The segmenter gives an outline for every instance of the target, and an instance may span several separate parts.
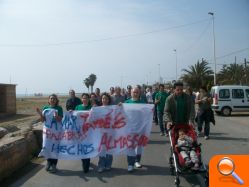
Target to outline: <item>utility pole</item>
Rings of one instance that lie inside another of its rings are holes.
[[[245,72],[245,83],[247,86],[247,82],[249,71],[249,69],[247,67],[247,62],[249,65],[249,62],[246,61],[246,58],[244,58]]]
[[[216,85],[216,56],[215,43],[215,39],[214,24],[214,13],[212,12],[208,12],[208,14],[212,16],[213,30],[213,48],[214,52],[213,50],[214,60],[214,85]]]
[[[161,83],[161,79],[160,70],[160,64],[158,64],[159,77],[159,85]]]
[[[177,56],[177,50],[176,49],[172,50],[175,52],[176,64],[176,82],[178,78],[178,76],[177,73],[178,75],[177,69],[178,69]]]

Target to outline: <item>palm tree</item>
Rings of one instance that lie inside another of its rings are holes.
[[[184,82],[185,82],[190,86],[193,88],[195,88],[199,89],[201,86],[206,85],[210,85],[210,84],[212,81],[212,76],[213,72],[209,66],[208,67],[208,62],[202,59],[202,62],[197,61],[197,64],[189,66],[189,69],[182,69],[184,70],[181,70],[185,72],[181,78],[182,78]]]
[[[97,79],[96,75],[94,74],[90,74],[88,78],[89,80],[89,84],[91,88],[91,92],[93,92],[93,87]]]
[[[228,66],[224,65],[219,74],[218,73],[219,82],[223,84],[242,84],[243,79],[245,78],[244,75],[245,75],[244,73],[245,69],[244,69],[243,65],[237,64],[238,63],[233,63]]]
[[[90,81],[89,78],[86,78],[84,81],[84,83],[88,90],[88,94],[89,92]]]
[[[248,85],[249,81],[249,67],[245,64],[249,63],[249,62],[245,62],[244,75],[244,80],[243,84]]]

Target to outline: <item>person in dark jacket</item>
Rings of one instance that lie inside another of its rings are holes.
[[[69,92],[69,94],[70,98],[66,101],[66,109],[67,111],[72,110],[74,110],[76,106],[82,104],[81,99],[75,96],[75,91],[71,89]]]
[[[166,102],[164,110],[164,121],[167,125],[168,130],[173,124],[176,125],[180,124],[193,125],[195,116],[194,115],[193,111],[194,111],[193,107],[194,107],[193,101],[189,95],[183,92],[183,83],[181,82],[176,82],[174,85],[174,93],[169,96],[166,100]]]
[[[198,104],[197,120],[198,128],[198,135],[200,135],[202,131],[203,127],[203,122],[204,124],[204,137],[206,140],[209,139],[210,127],[210,123],[212,120],[214,124],[214,118],[212,108],[211,110],[212,99],[210,95],[207,91],[207,90],[203,85],[200,89],[200,93],[197,97],[195,101],[196,104]]]

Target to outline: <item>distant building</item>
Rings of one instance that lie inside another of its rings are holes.
[[[1,84],[0,82],[0,117],[6,116],[7,115],[16,114],[16,85],[14,84]]]

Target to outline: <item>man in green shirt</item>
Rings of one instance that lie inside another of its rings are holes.
[[[174,125],[181,124],[186,124],[186,125],[195,123],[194,122],[194,117],[193,109],[194,105],[189,95],[183,92],[183,83],[181,82],[176,82],[174,85],[174,93],[172,94],[167,98],[164,110],[164,122],[167,123],[167,128],[170,128],[174,123]]]
[[[165,103],[166,100],[169,95],[166,91],[165,93],[165,88],[163,84],[160,84],[159,87],[159,92],[156,94],[155,99],[155,103],[157,106],[157,115],[158,121],[160,128],[161,134],[159,135],[163,136],[165,135],[165,131],[167,136],[168,132],[167,134],[167,128],[166,130],[163,122],[163,118]]]
[[[134,164],[136,168],[140,168],[143,166],[140,164],[142,153],[142,148],[140,147],[136,147],[135,152],[135,156],[132,155],[134,154],[128,153],[127,156],[128,168],[128,172],[132,172],[134,168]],[[144,101],[140,99],[140,88],[136,86],[132,88],[131,93],[131,98],[125,101],[125,103],[135,104],[144,103],[145,103]]]

